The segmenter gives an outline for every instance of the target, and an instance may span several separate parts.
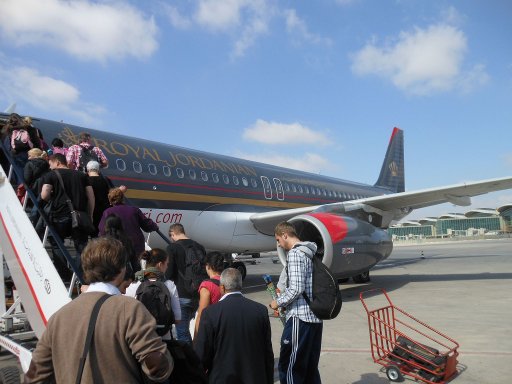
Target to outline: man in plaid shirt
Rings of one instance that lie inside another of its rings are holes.
[[[303,296],[304,291],[308,297],[313,297],[312,288],[312,259],[317,249],[316,244],[311,242],[301,242],[293,225],[287,222],[280,222],[275,229],[275,237],[278,245],[287,252],[287,281],[286,288],[277,299],[271,302],[270,307],[275,310],[280,307],[286,310],[286,323],[283,330],[278,368],[281,384],[316,384],[321,382],[318,366],[320,354],[323,325],[322,321],[314,315]]]

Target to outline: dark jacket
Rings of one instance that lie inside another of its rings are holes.
[[[49,171],[49,163],[45,160],[41,158],[36,158],[32,159],[29,159],[24,168],[24,179],[26,183],[35,193],[39,193],[40,189],[41,189],[42,185],[38,186],[37,192],[35,184],[38,179]]]
[[[121,218],[123,225],[124,232],[131,240],[137,256],[139,256],[145,249],[145,240],[141,229],[146,232],[156,231],[158,229],[158,225],[153,220],[146,218],[139,208],[132,206],[123,204],[119,204],[106,209],[103,213],[99,225],[99,235],[102,236],[105,234],[105,221],[108,216],[112,214],[116,215]]]
[[[192,245],[201,249],[205,255],[205,248],[197,242],[191,239],[182,239],[170,244],[167,248],[167,252],[169,256],[169,262],[166,274],[167,278],[173,281],[175,284],[180,298],[197,299],[199,298],[198,292],[194,295],[190,295],[184,287],[184,282],[179,272],[185,275],[185,271],[186,265],[185,260],[186,254],[185,247]]]
[[[202,312],[198,335],[194,340],[194,348],[208,373],[209,383],[252,384],[270,384],[274,382],[274,359],[271,341],[271,328],[267,308],[263,305],[246,298],[237,292],[226,297],[216,304],[207,307]]]

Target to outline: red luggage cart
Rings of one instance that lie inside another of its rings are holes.
[[[388,295],[384,289],[378,288],[359,293],[360,299],[367,313],[372,357],[375,362],[386,367],[386,372],[388,379],[395,382],[404,380],[402,376],[406,375],[430,384],[445,383],[453,378],[457,373],[457,360],[459,343],[417,319],[398,307],[394,306]],[[369,309],[367,304],[371,301],[385,302],[379,293],[383,293],[387,302],[384,306],[376,309]],[[371,293],[378,295],[370,298]]]

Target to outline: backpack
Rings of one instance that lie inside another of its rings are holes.
[[[185,251],[185,273],[183,273],[178,269],[180,276],[183,280],[183,285],[187,294],[191,296],[197,296],[199,287],[201,282],[209,278],[206,272],[205,263],[205,253],[200,247],[193,243],[186,245],[177,242]]]
[[[89,161],[98,161],[101,165],[98,155],[92,150],[96,147],[92,146],[87,147],[81,146],[80,147],[81,149],[79,157],[79,165],[78,170],[79,170],[83,172],[87,172],[86,166]]]
[[[342,304],[342,299],[337,280],[327,266],[323,264],[321,257],[314,255],[312,258],[312,292],[313,298],[311,299],[303,292],[303,296],[313,313],[321,320],[327,320],[335,318],[340,312]]]
[[[12,130],[11,143],[11,147],[16,151],[26,151],[34,147],[34,145],[31,139],[28,131],[22,128]]]
[[[168,333],[175,320],[173,311],[171,305],[171,295],[168,288],[163,281],[157,280],[144,279],[136,290],[136,299],[142,302],[155,319],[157,323],[157,334],[162,336]]]

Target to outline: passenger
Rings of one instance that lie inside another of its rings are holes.
[[[194,317],[198,307],[198,302],[199,296],[197,291],[192,291],[189,289],[190,285],[190,281],[185,281],[186,269],[186,249],[190,247],[196,249],[200,254],[205,255],[205,250],[203,246],[195,241],[187,237],[183,225],[179,223],[173,223],[169,229],[169,236],[173,243],[166,248],[170,258],[169,267],[166,273],[167,277],[175,282],[178,290],[180,301],[182,321],[176,325],[177,339],[185,341],[192,345],[192,337],[190,331],[190,320]],[[199,279],[207,278],[206,271],[200,275],[196,275],[193,277]],[[190,273],[194,273],[191,267]]]
[[[38,148],[33,148],[28,151],[28,161],[25,166],[24,171],[24,176],[25,182],[34,193],[37,196],[40,192],[42,185],[38,187],[36,183],[40,177],[47,173],[50,169],[46,152]]]
[[[143,279],[156,280],[162,280],[168,289],[170,294],[170,302],[172,310],[174,314],[176,325],[181,319],[181,313],[178,293],[175,285],[172,281],[165,278],[165,272],[168,266],[169,260],[168,255],[161,249],[155,248],[150,251],[145,251],[140,255],[140,259],[145,261],[146,268],[135,273],[135,282],[130,285],[126,290],[125,296],[136,297],[137,290]],[[168,334],[162,336],[162,340],[172,340],[171,332],[166,333]]]
[[[287,253],[287,286],[278,298],[270,303],[270,307],[276,311],[279,307],[286,309],[286,321],[282,335],[278,368],[281,383],[309,383],[313,384],[322,383],[318,367],[321,349],[323,322],[314,315],[302,294],[304,292],[308,297],[312,297],[312,258],[316,251],[317,247],[313,242],[300,242],[293,224],[286,222],[280,222],[275,229],[275,237],[279,247],[283,248]]]
[[[51,143],[51,148],[47,150],[49,154],[54,154],[59,153],[65,155],[63,156],[67,156],[68,150],[68,148],[64,147],[64,145],[63,141],[59,138],[54,138]]]
[[[116,239],[122,242],[124,246],[128,256],[128,261],[133,271],[140,270],[140,264],[139,262],[131,241],[124,231],[122,222],[119,216],[112,214],[105,219],[104,237],[108,237]]]
[[[206,267],[206,271],[210,279],[203,281],[200,285],[198,290],[199,294],[199,303],[195,323],[195,328],[194,337],[196,336],[199,328],[200,320],[202,311],[207,307],[218,302],[222,296],[219,287],[220,275],[224,269],[224,257],[222,253],[214,251],[207,254],[205,259]]]
[[[19,167],[21,172],[23,172],[24,167],[28,159],[28,151],[33,148],[40,148],[40,142],[36,130],[32,127],[23,123],[20,116],[16,113],[10,115],[8,125],[9,146],[14,157],[14,162],[17,167]],[[16,176],[16,180],[18,184],[23,182]]]
[[[96,233],[91,236],[96,237],[98,234],[98,226],[101,219],[103,213],[106,209],[110,207],[108,196],[109,191],[110,187],[108,181],[99,173],[100,166],[97,161],[90,161],[87,164],[87,172],[89,179],[91,185],[93,189],[95,197],[95,207],[93,215],[93,223],[96,229]]]
[[[23,118],[23,124],[25,127],[29,127],[35,130],[36,133],[39,140],[39,144],[38,148],[43,149],[41,150],[45,151],[49,148],[44,139],[43,133],[42,132],[39,128],[34,126],[32,121],[32,117],[27,116]]]
[[[72,205],[75,210],[88,212],[92,221],[92,216],[94,209],[94,193],[86,175],[80,172],[68,169],[66,165],[66,158],[61,154],[54,154],[49,157],[49,163],[52,171],[43,176],[41,198],[47,202],[51,201],[51,211],[50,220],[54,228],[62,239],[70,236],[72,237],[77,255],[75,258],[75,266],[80,274],[80,255],[87,243],[88,239],[88,235],[72,228],[71,213],[71,209],[67,202],[67,196],[71,201]],[[68,279],[70,273],[64,257],[56,245],[55,241],[52,241],[52,249],[57,268],[64,280]],[[64,190],[58,177],[57,172],[61,177]]]
[[[86,282],[90,284],[87,291],[58,310],[49,320],[45,330],[33,352],[29,369],[25,376],[26,383],[37,383],[44,382],[67,383],[81,382],[82,384],[105,383],[141,383],[143,371],[152,381],[164,382],[172,372],[173,362],[165,344],[156,332],[156,322],[141,302],[120,294],[119,287],[125,276],[126,255],[123,245],[117,240],[100,238],[91,241],[82,254],[82,262]],[[76,380],[93,306],[104,294],[112,295],[104,303],[99,312],[90,350],[87,356],[81,380]]]
[[[124,204],[124,194],[120,188],[117,187],[110,190],[108,195],[109,201],[112,206],[103,212],[99,225],[99,233],[102,237],[105,233],[105,220],[109,215],[114,214],[120,217],[126,234],[131,240],[136,254],[139,255],[145,250],[145,240],[141,229],[146,232],[150,232],[158,230],[158,226],[154,221],[149,218],[146,218],[140,209],[136,207]]]
[[[79,134],[80,143],[69,147],[66,157],[68,166],[70,169],[79,170],[86,173],[86,166],[89,161],[96,160],[100,164],[101,168],[106,168],[108,165],[108,159],[100,148],[91,144],[91,135],[85,131]]]
[[[220,290],[223,295],[218,304],[207,307],[202,312],[198,335],[194,341],[194,348],[207,372],[210,383],[270,384],[274,382],[274,358],[271,340],[271,328],[267,308],[263,305],[246,298],[241,294],[242,284],[242,278],[240,272],[233,268],[228,268],[222,272],[220,279]]]

